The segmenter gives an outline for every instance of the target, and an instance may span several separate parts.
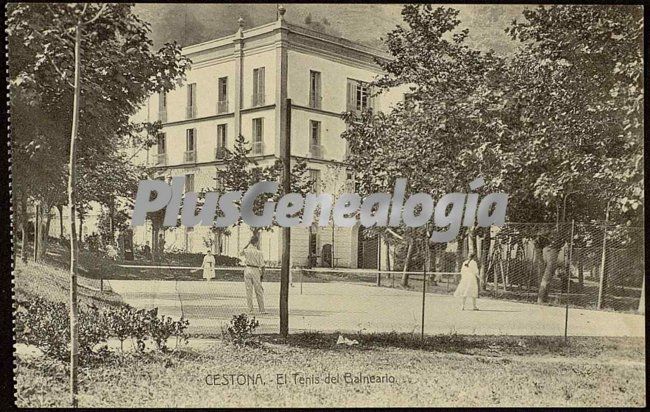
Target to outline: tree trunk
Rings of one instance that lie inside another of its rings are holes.
[[[455,259],[455,272],[460,272],[461,267],[463,260],[464,238],[459,238],[458,240],[457,238],[457,243]]]
[[[83,228],[84,216],[82,212],[78,212],[79,221],[78,238],[78,244],[81,246],[83,242]]]
[[[578,278],[579,290],[582,291],[584,287],[584,266],[582,252],[578,257]]]
[[[67,189],[68,193],[69,219],[70,233],[71,242],[70,246],[70,339],[71,343],[70,366],[70,399],[73,407],[77,407],[77,400],[78,384],[77,379],[78,357],[78,324],[77,291],[77,246],[75,240],[75,204],[76,156],[77,138],[79,123],[80,107],[79,109],[80,91],[80,76],[81,32],[82,28],[80,23],[77,23],[75,33],[75,59],[74,82],[73,114],[70,143],[69,172]]]
[[[151,244],[153,257],[156,262],[160,260],[160,254],[158,240],[159,228],[155,225],[152,224],[152,240]]]
[[[57,205],[57,208],[59,212],[59,220],[60,228],[59,226],[60,234],[60,240],[63,240],[64,232],[63,210],[63,205]]]
[[[477,247],[476,230],[476,226],[473,226],[468,229],[468,236],[467,234],[468,242],[468,255],[472,254],[477,255]]]
[[[407,254],[405,259],[403,271],[403,275],[401,281],[401,285],[402,287],[406,287],[408,286],[409,274],[407,273],[411,257],[413,244],[412,240],[409,240],[408,243]]]
[[[427,266],[427,273],[436,272],[441,268],[438,268],[436,263],[437,261],[437,255],[438,243],[434,243],[431,247],[427,238],[425,241],[427,246],[426,250]],[[434,276],[430,276],[431,281],[431,285],[437,285],[437,281]]]
[[[51,216],[49,206],[45,205],[41,209],[42,218],[40,219],[41,223],[41,229],[39,230],[40,244],[38,258],[40,262],[46,254],[47,249],[48,245],[50,224],[51,220]],[[43,215],[45,215],[45,219],[43,219]]]
[[[25,196],[21,196],[21,220],[20,222],[22,238],[21,255],[21,259],[23,263],[27,263],[27,258],[28,236],[27,229],[28,225],[27,224],[28,220],[27,211],[27,204]]]
[[[537,302],[542,303],[546,302],[548,295],[548,291],[550,284],[551,280],[555,273],[559,251],[559,247],[554,245],[550,245],[545,248],[546,253],[543,252],[543,259],[545,263],[545,267],[543,275],[539,285],[538,298]]]
[[[482,289],[486,290],[490,255],[492,251],[491,246],[491,239],[488,231],[485,239],[482,239],[481,256],[480,275],[482,282]]]

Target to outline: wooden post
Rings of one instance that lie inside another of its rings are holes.
[[[282,227],[282,252],[280,288],[280,300],[279,304],[280,312],[280,333],[283,337],[287,337],[289,328],[288,309],[288,305],[290,258],[290,227]],[[283,166],[283,190],[285,194],[291,193],[291,166],[290,161],[291,147],[290,143],[291,123],[291,99],[286,99],[286,138],[282,154]]]

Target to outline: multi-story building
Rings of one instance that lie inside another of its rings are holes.
[[[287,138],[287,98],[291,101],[289,134],[292,159],[305,159],[312,179],[317,182],[314,189],[334,194],[351,189],[353,176],[345,169],[346,141],[340,137],[346,126],[340,115],[344,112],[371,107],[376,110],[385,110],[405,95],[397,89],[372,97],[368,83],[382,72],[375,60],[389,58],[385,53],[342,39],[289,24],[284,20],[284,10],[280,8],[278,21],[250,29],[244,29],[244,22],[240,18],[238,31],[234,35],[183,48],[183,53],[191,59],[192,66],[183,85],[168,93],[152,96],[141,115],[163,123],[162,134],[157,144],[148,151],[146,162],[162,177],[185,176],[186,192],[217,188],[216,171],[224,165],[224,148],[232,149],[236,137],[241,134],[251,145],[251,156],[262,166],[271,164],[280,157]],[[359,228],[335,228],[331,226],[322,228],[291,228],[292,260],[294,264],[306,264],[310,255],[322,255],[323,248],[332,250],[335,266],[356,268],[359,264]],[[167,229],[165,233],[166,248],[202,252],[212,246],[217,253],[236,256],[250,238],[250,229],[244,225],[228,228],[226,233],[213,233],[206,227]],[[276,229],[262,232],[261,248],[269,262],[280,261],[281,230]],[[151,239],[151,227],[145,226],[136,229],[134,242],[142,244]]]

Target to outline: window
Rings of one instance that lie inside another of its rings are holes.
[[[317,121],[310,120],[310,152],[313,157],[318,158],[322,158],[321,135],[321,122]]]
[[[186,151],[193,151],[195,150],[196,130],[197,129],[187,129],[186,132]]]
[[[217,126],[217,133],[216,156],[217,159],[221,159],[225,157],[226,140],[227,138],[226,134],[227,128],[227,124],[221,124]]]
[[[346,175],[346,183],[345,185],[347,190],[351,192],[356,188],[354,176],[353,172],[347,170]]]
[[[166,152],[166,135],[165,133],[161,133],[157,138],[157,153],[160,154],[165,154]]]
[[[185,193],[194,191],[194,174],[188,174],[186,175],[185,176]]]
[[[263,132],[264,134],[263,125],[263,118],[255,118],[252,125],[253,129],[253,154],[263,154]]]
[[[258,106],[265,104],[265,67],[261,67],[253,70],[253,89],[252,106]]]
[[[159,104],[158,111],[159,119],[162,123],[167,121],[167,104],[166,93],[162,92],[163,93],[159,93],[159,98],[158,102]]]
[[[361,111],[372,107],[371,89],[368,83],[350,79],[348,79],[347,90],[347,111]]]
[[[196,129],[186,129],[186,149],[184,158],[185,162],[196,162]]]
[[[187,118],[194,118],[196,115],[196,83],[188,84],[187,91]]]
[[[224,113],[228,112],[227,83],[227,77],[222,77],[218,79],[218,104],[217,113]]]
[[[309,101],[310,107],[318,109],[322,108],[321,107],[321,73],[316,71],[310,71],[310,94]]]
[[[321,186],[320,170],[313,169],[309,169],[309,178],[312,183],[313,183],[312,190],[312,191],[316,193],[320,192]]]
[[[166,133],[162,133],[158,135],[157,140],[157,146],[156,165],[166,165],[167,161],[166,150]]]

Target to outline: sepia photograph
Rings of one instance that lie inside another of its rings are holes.
[[[640,2],[610,4],[184,3],[11,3],[5,4],[7,162],[7,242],[7,310],[12,313],[4,333],[13,352],[7,407],[141,408],[438,407],[646,407],[644,157],[644,5]]]

